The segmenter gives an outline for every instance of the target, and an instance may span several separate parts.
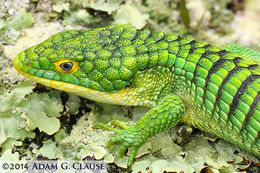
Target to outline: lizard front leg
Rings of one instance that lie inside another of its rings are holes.
[[[122,129],[115,128],[103,123],[94,123],[92,128],[99,128],[111,131],[118,133],[118,135],[111,138],[107,143],[107,147],[109,147],[113,144],[118,143],[122,143],[119,153],[119,156],[123,156],[125,152],[128,148],[132,147],[129,158],[127,166],[131,168],[138,149],[147,139],[151,137],[176,125],[183,116],[185,108],[184,109],[184,104],[180,98],[175,95],[169,95],[160,100],[156,106],[147,112],[135,125],[128,127],[123,123],[119,121],[112,121],[112,124],[118,125]]]

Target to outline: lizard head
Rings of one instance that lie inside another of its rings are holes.
[[[137,98],[135,98],[136,89],[129,87],[139,69],[141,69],[144,63],[148,63],[148,57],[142,59],[138,61],[136,57],[137,51],[135,45],[132,44],[132,40],[136,37],[137,29],[130,25],[115,25],[110,27],[81,30],[73,30],[61,32],[52,36],[43,42],[24,51],[15,57],[14,62],[14,66],[18,72],[35,81],[44,85],[64,91],[74,93],[92,100],[117,104],[130,105],[137,105]],[[149,34],[147,30],[147,38]]]

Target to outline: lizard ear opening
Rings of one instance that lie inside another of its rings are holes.
[[[54,64],[56,68],[59,72],[68,74],[69,73],[73,73],[77,71],[78,69],[78,62],[68,59],[62,59],[60,60],[55,62]]]

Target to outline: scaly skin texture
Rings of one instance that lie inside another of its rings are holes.
[[[110,139],[107,144],[108,147],[113,144],[118,142],[122,143],[119,155],[123,155],[127,148],[132,147],[127,166],[131,166],[138,149],[148,138],[174,126],[180,121],[185,122],[202,130],[220,137],[259,157],[260,157],[260,78],[260,68],[255,62],[248,60],[252,52],[240,47],[214,47],[205,42],[198,42],[192,39],[181,37],[175,34],[165,34],[161,32],[152,32],[148,30],[138,30],[130,25],[115,25],[110,27],[91,29],[66,31],[56,34],[37,46],[32,47],[19,54],[14,61],[14,66],[19,72],[35,81],[54,88],[74,93],[93,100],[107,103],[124,105],[147,106],[152,108],[136,124],[130,127],[119,121],[113,121],[112,124],[119,126],[121,130],[102,123],[95,123],[93,127],[115,131],[119,135]],[[252,60],[260,58],[254,51]],[[244,54],[247,59],[243,59]]]

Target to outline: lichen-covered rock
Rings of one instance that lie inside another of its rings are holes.
[[[119,150],[119,144],[107,149],[105,145],[107,140],[115,134],[110,132],[92,129],[92,123],[99,121],[106,123],[113,119],[125,121],[130,124],[134,123],[149,109],[141,108],[133,108],[95,103],[71,94],[67,95],[58,91],[40,86],[27,80],[16,72],[12,66],[12,60],[19,52],[44,40],[51,35],[63,30],[89,28],[117,23],[131,24],[140,29],[146,27],[157,31],[172,32],[193,37],[197,40],[205,40],[218,45],[236,42],[260,50],[259,39],[259,6],[256,6],[257,0],[248,1],[244,6],[244,12],[234,9],[235,1],[227,0],[216,1],[186,0],[187,9],[190,16],[190,29],[186,28],[181,17],[178,1],[162,1],[154,0],[125,2],[121,0],[112,0],[108,1],[100,0],[57,0],[53,1],[41,0],[14,0],[12,1],[0,1],[0,106],[0,143],[1,149],[0,160],[37,159],[41,158],[67,160],[77,160],[86,159],[103,160],[110,166],[121,172],[125,172],[129,150],[125,157],[119,158],[116,154]],[[242,158],[258,160],[244,152],[222,140],[217,140],[192,129],[181,126],[178,126],[166,132],[150,139],[139,149],[136,159],[132,167],[133,172],[161,172],[165,171],[174,172],[198,172],[208,170],[214,172],[237,172],[238,168],[244,168],[248,166]],[[134,54],[130,47],[125,53]],[[102,57],[111,56],[101,51]],[[258,169],[252,166],[251,170]],[[130,59],[125,63],[131,63]]]

